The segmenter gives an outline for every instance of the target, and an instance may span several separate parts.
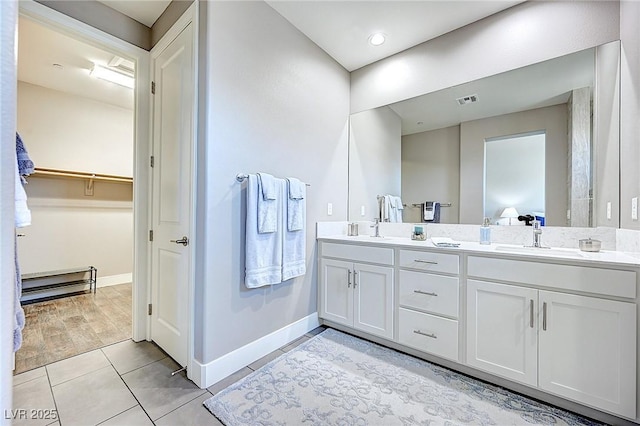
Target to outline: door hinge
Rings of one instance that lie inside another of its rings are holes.
[[[156,90],[156,86],[154,81],[152,81],[151,84],[151,93],[154,94],[155,94]]]
[[[154,156],[150,156],[150,167],[152,167],[153,169],[155,162]]]
[[[149,241],[153,241],[153,230],[150,230],[149,233]]]
[[[148,304],[148,315],[152,315],[152,304]]]

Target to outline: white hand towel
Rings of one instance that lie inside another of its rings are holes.
[[[247,209],[245,229],[246,234],[245,251],[245,284],[247,288],[253,288],[275,284],[282,282],[283,238],[283,226],[276,227],[274,232],[260,234],[258,225],[259,221],[259,204],[263,199],[258,176],[249,174],[247,189]],[[276,223],[279,217],[282,222],[282,201],[276,204],[276,209],[274,216]],[[278,191],[276,191],[276,197],[282,200],[284,180],[280,180],[281,184]]]
[[[287,178],[287,188],[288,194],[285,206],[287,210],[287,229],[284,233],[283,254],[283,264],[282,277],[283,281],[306,274],[306,204],[306,185],[295,178]]]
[[[277,179],[270,174],[262,173],[258,173],[257,176],[259,189],[258,192],[259,196],[257,200],[257,221],[259,233],[272,233],[278,230],[278,219],[277,215],[278,209],[278,192],[281,185],[281,179]]]
[[[286,178],[288,195],[287,197],[287,231],[303,231],[306,213],[306,203],[305,199],[306,193],[306,184],[295,178]]]
[[[434,246],[439,247],[459,247],[460,243],[455,241],[450,238],[446,237],[431,237],[431,241]]]

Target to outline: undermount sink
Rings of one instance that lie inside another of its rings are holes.
[[[361,240],[382,240],[390,238],[388,237],[380,236],[376,237],[372,235],[358,235],[356,236],[348,236],[346,237],[350,239]]]
[[[544,248],[538,247],[514,246],[503,246],[499,245],[495,247],[496,251],[519,253],[532,254],[543,255],[560,256],[580,258],[584,257],[580,252],[569,249]]]

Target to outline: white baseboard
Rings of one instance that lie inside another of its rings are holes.
[[[97,279],[97,288],[123,284],[132,283],[132,273],[124,273],[126,274],[121,274],[102,277],[98,276]]]
[[[284,346],[300,337],[319,326],[319,320],[316,312],[250,343],[206,364],[202,364],[194,360],[192,362],[192,370],[194,374],[190,377],[199,387],[203,389],[212,385],[266,355]]]

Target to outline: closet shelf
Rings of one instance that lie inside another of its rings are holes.
[[[104,181],[128,183],[133,183],[133,178],[130,177],[104,174],[96,174],[92,173],[71,171],[45,168],[35,168],[34,173],[30,176],[39,177],[50,176],[77,179],[86,179],[85,196],[94,196],[94,181]]]
[[[98,174],[54,169],[42,168],[36,168],[32,176],[53,176],[73,178],[88,179],[104,181],[110,181],[132,183],[134,178],[123,176],[102,174]]]

